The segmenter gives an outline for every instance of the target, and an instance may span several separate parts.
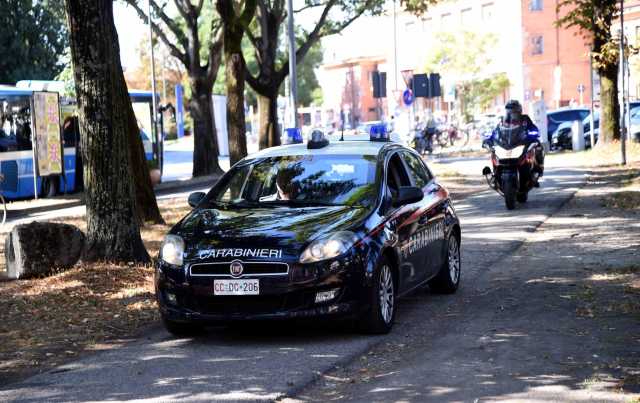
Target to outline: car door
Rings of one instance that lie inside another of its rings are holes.
[[[396,151],[389,156],[385,164],[386,168],[385,192],[388,206],[385,213],[388,218],[387,224],[389,229],[397,235],[400,258],[399,273],[399,293],[403,293],[419,284],[422,277],[422,268],[423,258],[419,254],[417,239],[419,228],[419,203],[395,207],[391,206],[391,201],[397,196],[399,187],[404,186],[411,186],[411,180],[400,154]]]
[[[424,269],[421,275],[420,281],[427,280],[436,274],[442,264],[444,258],[443,254],[444,246],[444,233],[445,199],[443,196],[444,190],[435,180],[433,176],[422,160],[416,155],[407,151],[403,151],[402,157],[408,169],[408,172],[413,185],[423,189],[424,197],[420,204],[419,218],[418,222],[420,226],[419,230],[421,233],[418,237],[421,241],[422,250],[419,257],[423,260],[421,264]]]

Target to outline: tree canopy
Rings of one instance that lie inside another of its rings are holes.
[[[63,3],[59,0],[6,0],[0,8],[0,52],[3,56],[0,60],[0,83],[11,84],[23,79],[30,79],[51,80],[63,70],[64,64],[61,58],[68,46],[68,32],[65,21]]]

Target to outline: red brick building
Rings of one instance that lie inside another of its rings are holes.
[[[556,22],[566,10],[557,11],[558,0],[522,0],[523,68],[525,101],[544,99],[548,108],[555,108],[572,104],[579,105],[585,105],[590,102],[591,88],[589,61],[589,47],[588,42],[577,28],[557,27]]]

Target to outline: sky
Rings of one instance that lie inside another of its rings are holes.
[[[139,64],[137,53],[137,48],[143,39],[148,38],[148,26],[142,22],[133,8],[124,4],[122,1],[114,1],[114,18],[119,40],[121,55],[121,62],[125,70],[130,69],[135,69]],[[320,10],[314,10],[295,14],[297,17],[295,24],[310,29],[314,26]],[[293,0],[293,8],[298,9],[304,5],[304,0]],[[145,11],[146,9],[146,0],[139,1]]]
[[[134,69],[139,65],[137,53],[137,48],[143,38],[148,38],[148,26],[141,21],[132,7],[126,5],[117,0],[114,4],[114,18],[119,40],[121,55],[121,62],[124,69]]]

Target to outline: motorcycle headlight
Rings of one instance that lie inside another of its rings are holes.
[[[328,236],[311,242],[301,255],[300,259],[300,263],[309,263],[327,260],[346,253],[358,240],[355,234],[349,231],[341,231]]]
[[[514,148],[508,150],[496,145],[494,148],[496,156],[500,159],[505,159],[516,158],[520,157],[520,156],[524,150],[524,145],[521,145]]]
[[[183,263],[183,256],[185,247],[184,240],[179,236],[170,234],[165,237],[162,244],[160,253],[160,257],[163,261],[172,265],[181,266]]]

